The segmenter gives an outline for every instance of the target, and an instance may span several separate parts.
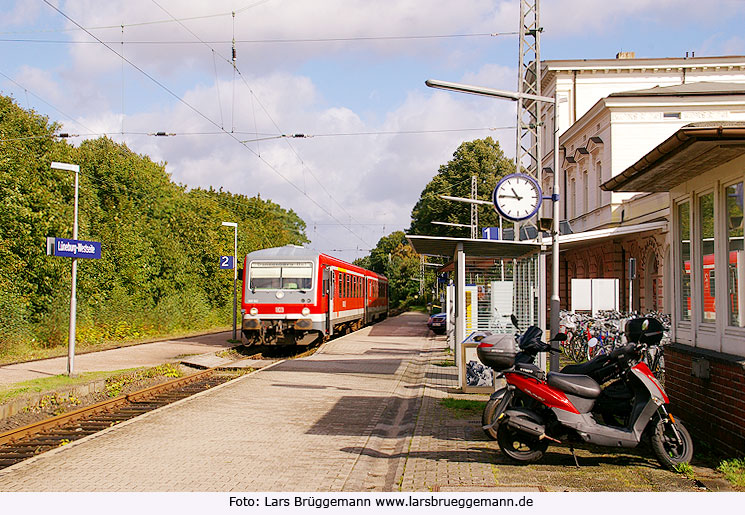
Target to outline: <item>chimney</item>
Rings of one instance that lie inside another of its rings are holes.
[[[631,51],[629,52],[625,52],[621,51],[623,52],[618,52],[616,55],[616,59],[634,59],[635,57],[635,52]]]

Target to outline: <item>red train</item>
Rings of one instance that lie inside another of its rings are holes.
[[[713,321],[716,317],[716,312],[715,300],[716,296],[715,265],[715,259],[714,254],[705,254],[703,258],[703,311],[704,321]],[[729,300],[730,308],[732,313],[738,313],[737,296],[733,293],[738,291],[738,251],[730,251],[729,254],[728,278],[729,284],[725,283],[720,286],[725,294],[729,291]],[[685,274],[683,278],[683,293],[686,300],[686,306],[688,318],[692,317],[691,306],[691,297],[690,260],[684,263]]]
[[[356,329],[384,318],[388,315],[388,281],[386,277],[327,255],[292,245],[260,250],[248,254],[245,259],[242,304],[242,332],[251,344],[284,345],[308,345],[317,339],[337,333]]]

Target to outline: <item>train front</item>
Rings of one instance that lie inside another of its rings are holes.
[[[275,345],[310,345],[323,335],[324,318],[318,281],[319,255],[303,248],[289,245],[284,247],[260,250],[246,255],[243,289],[242,315],[242,332],[250,344]]]

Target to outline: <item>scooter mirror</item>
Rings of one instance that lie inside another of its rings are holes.
[[[517,317],[513,314],[511,316],[511,321],[514,327],[519,329],[518,325],[518,321]]]
[[[588,347],[593,348],[598,344],[598,342],[597,338],[593,337],[588,342]]]
[[[566,341],[567,339],[567,335],[564,333],[558,333],[550,340],[555,341]]]

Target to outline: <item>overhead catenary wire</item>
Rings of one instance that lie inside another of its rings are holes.
[[[120,54],[113,48],[104,42],[62,11],[48,0],[43,1],[69,21],[83,30],[90,36],[98,41],[106,47],[111,52],[123,59],[130,65],[154,83],[215,127],[220,128],[217,123],[174,92],[169,88],[130,60]],[[305,192],[297,185],[289,179],[270,163],[260,156],[233,134],[229,132],[225,131],[225,133],[253,154],[271,170],[304,196],[332,219],[339,221],[331,212]],[[372,246],[347,226],[343,226],[353,235],[368,246]]]
[[[517,34],[517,32],[503,32],[497,33],[444,34],[422,35],[369,36],[346,37],[310,38],[277,38],[255,39],[219,40],[203,40],[202,43],[218,45],[235,43],[240,44],[296,44],[319,43],[352,42],[411,40],[427,40],[467,38],[483,38]],[[95,44],[95,42],[57,39],[11,38],[0,38],[0,42],[32,43],[47,44],[67,44],[84,45]],[[128,44],[139,45],[193,45],[200,42],[188,40],[154,40],[133,40],[127,41]],[[119,42],[112,40],[101,40],[106,43],[111,44]],[[130,25],[122,25],[126,28]]]
[[[238,68],[236,63],[235,30],[235,12],[232,12],[232,52],[230,61],[228,61],[233,70],[233,100],[232,107],[234,113],[235,105],[235,75],[237,73],[248,89],[251,95],[259,104],[266,115],[278,131],[282,132],[275,120],[255,94],[245,78]],[[298,159],[303,167],[303,178],[304,186],[301,191],[306,197],[311,198],[307,193],[305,182],[305,171],[307,170],[320,187],[337,206],[353,220],[355,219],[347,210],[328,190],[322,181],[319,180],[306,164],[295,148],[287,141],[288,146]],[[222,58],[226,59],[208,44],[203,41],[200,37],[182,23],[178,23],[198,40]],[[168,15],[175,19],[173,15],[159,4],[156,0],[150,0]],[[231,133],[234,133],[235,129],[234,116],[231,119]],[[258,143],[257,140],[257,150],[252,152],[260,158]],[[358,239],[364,241],[360,236],[355,234]],[[245,145],[248,141],[240,141]]]
[[[70,115],[66,113],[37,94],[29,90],[25,87],[9,76],[2,72],[0,72],[0,75],[20,88],[23,89],[26,94],[31,93],[31,95],[38,99],[43,103],[56,111],[61,114],[72,122],[88,131],[88,132],[93,133],[94,131]]]
[[[208,14],[181,18],[177,20],[171,19],[146,21],[127,24],[123,26],[130,27],[134,27],[161,24],[169,24],[178,21],[187,21],[205,19],[227,16],[233,12],[240,13],[252,8],[271,1],[272,0],[260,0],[233,11]],[[94,30],[115,29],[119,28],[121,24],[116,25],[111,25],[88,27],[84,28],[79,26],[76,28],[50,29],[35,31],[24,31],[0,32],[0,34],[17,34],[40,33],[69,32],[79,30]]]
[[[342,133],[292,134],[279,134],[257,133],[263,138],[241,140],[242,143],[279,139],[284,138],[307,139],[329,137],[344,137],[390,135],[409,135],[464,132],[490,131],[516,128],[512,127],[492,127],[449,129],[413,130],[403,131],[371,131]],[[24,137],[19,139],[71,138],[78,137],[109,137],[119,135],[123,136],[180,137],[205,136],[224,136],[226,131],[195,131],[181,132],[159,131],[152,132],[138,131],[94,131],[90,132],[72,133],[63,132],[56,134],[49,134]],[[258,134],[252,131],[234,131],[235,135]],[[0,142],[11,141],[20,138],[10,138],[8,139],[0,139]],[[59,112],[55,106],[49,105]],[[0,72],[0,75],[8,77]],[[75,123],[74,119],[70,120]],[[38,96],[30,92],[34,96]]]

